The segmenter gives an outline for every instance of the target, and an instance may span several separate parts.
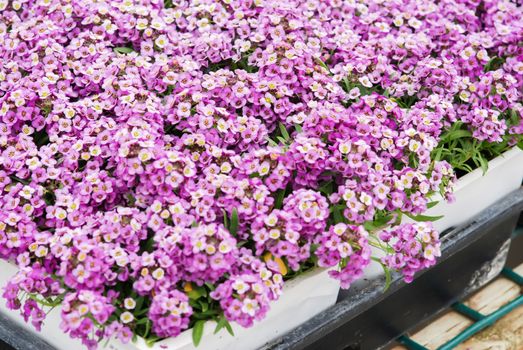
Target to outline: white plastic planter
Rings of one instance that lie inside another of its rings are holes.
[[[444,217],[438,220],[433,223],[436,229],[442,232],[448,228],[462,224],[470,220],[480,212],[496,202],[521,186],[523,178],[523,151],[518,148],[513,148],[500,156],[490,161],[487,172],[484,175],[481,169],[477,169],[459,179],[454,189],[455,200],[452,204],[441,200],[437,205],[426,212],[426,215],[433,216],[438,216],[443,215]]]
[[[339,289],[339,282],[328,275],[328,270],[322,269],[315,269],[287,282],[280,299],[273,303],[270,310],[264,319],[254,324],[252,328],[243,328],[237,324],[231,323],[235,336],[231,336],[224,328],[215,335],[214,330],[217,325],[213,322],[206,322],[204,329],[204,334],[199,345],[196,349],[192,342],[192,330],[188,330],[174,338],[170,338],[157,342],[152,348],[147,346],[141,337],[136,343],[123,344],[113,338],[104,349],[116,350],[148,350],[152,349],[161,350],[187,350],[191,349],[204,350],[242,350],[257,349],[278,336],[294,328],[325,309],[335,304]],[[42,333],[36,332],[32,326],[24,322],[18,311],[8,310],[5,305],[5,301],[0,301],[0,312],[9,315],[12,320],[20,324],[25,328],[37,334],[59,350],[78,350],[86,348],[77,340],[72,339],[59,328],[60,321],[60,306],[49,313],[42,327]],[[16,267],[0,259],[0,289],[5,286],[8,279],[16,273]]]
[[[476,169],[462,177],[457,182],[454,189],[455,202],[451,203],[446,202],[438,195],[433,196],[432,201],[440,201],[437,205],[427,211],[423,215],[444,217],[432,223],[440,233],[447,229],[468,222],[480,212],[521,186],[523,179],[523,150],[515,147],[489,162],[487,172],[483,174],[482,169]],[[376,262],[372,262],[365,271],[364,277],[368,279],[374,278],[383,274],[382,266]],[[382,250],[373,249],[373,256],[383,256]],[[402,223],[414,222],[407,217],[403,217]]]
[[[157,342],[152,349],[157,350],[167,349],[172,350],[188,350],[192,349],[203,350],[242,350],[257,349],[278,336],[289,331],[318,313],[335,304],[339,289],[339,282],[328,275],[328,270],[322,269],[317,269],[299,276],[295,280],[288,281],[279,300],[272,304],[271,308],[266,317],[249,328],[244,328],[231,322],[235,336],[233,337],[224,329],[216,334],[213,333],[216,325],[213,321],[205,324],[204,332],[201,342],[196,349],[193,344],[191,330],[187,330],[176,337]],[[123,345],[115,340],[107,347],[111,350],[150,350],[142,340],[135,343]]]

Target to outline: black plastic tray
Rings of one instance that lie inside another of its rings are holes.
[[[456,301],[476,290],[495,277],[504,265],[510,245],[510,238],[523,208],[523,190],[519,189],[479,214],[472,222],[448,231],[443,238],[442,255],[437,265],[419,274],[411,284],[404,283],[399,275],[394,275],[390,288],[383,294],[383,278],[354,286],[347,291],[341,292],[337,304],[331,307],[263,348],[277,350],[300,349],[327,349],[331,350],[342,349],[377,349],[388,346],[399,336],[411,329],[417,324],[433,317]]]
[[[36,336],[12,321],[4,314],[0,313],[0,350],[55,350],[55,348],[50,345],[41,338]],[[70,350],[82,350],[80,349],[67,349]],[[1,302],[5,302],[2,298]]]
[[[507,260],[507,266],[513,268],[519,266],[523,261],[523,212],[520,216],[516,230],[513,235],[510,249],[509,254]]]

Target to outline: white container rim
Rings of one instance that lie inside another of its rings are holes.
[[[496,157],[488,162],[488,169],[484,174],[481,168],[477,168],[463,176],[459,178],[456,184],[453,192],[456,192],[466,186],[470,183],[486,175],[490,172],[502,165],[506,162],[519,155],[522,151],[519,147],[515,146]]]

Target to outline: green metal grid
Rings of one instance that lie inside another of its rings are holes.
[[[456,311],[471,319],[474,323],[455,337],[444,344],[437,348],[437,350],[449,350],[453,349],[460,344],[485,328],[492,325],[498,320],[519,306],[523,305],[523,295],[521,295],[488,315],[485,315],[467,306],[460,302],[453,304],[452,308]],[[416,342],[407,336],[404,335],[398,338],[398,342],[412,350],[430,350]],[[511,280],[520,286],[523,286],[523,276],[522,276],[511,269],[504,268],[501,273],[502,275]]]

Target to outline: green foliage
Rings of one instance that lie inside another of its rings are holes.
[[[192,329],[192,336],[193,344],[197,347],[199,344],[203,335],[205,321],[201,320],[195,322]]]
[[[408,213],[403,213],[407,216],[413,220],[419,222],[433,222],[438,220],[444,217],[443,215],[439,216],[435,216],[421,215],[423,214],[417,215],[412,215]]]
[[[375,257],[372,257],[371,259],[376,262],[380,264],[383,269],[385,277],[385,285],[383,291],[384,292],[388,290],[390,286],[392,281],[392,277],[391,270],[386,265],[382,263],[380,259]]]
[[[280,122],[279,124],[279,128],[282,136],[285,142],[291,141],[290,140],[290,136],[285,126]]]
[[[26,185],[28,185],[30,182],[30,180],[23,179],[18,177],[14,175],[9,175],[9,177],[11,180],[11,181],[20,183]]]
[[[367,231],[371,232],[375,232],[386,227],[390,224],[398,224],[402,217],[395,213],[391,213],[383,210],[381,211],[377,211],[374,217],[374,221],[368,221],[364,223],[364,227]],[[396,216],[396,220],[392,223],[392,221]]]
[[[427,209],[430,209],[434,207],[438,204],[439,204],[439,201],[432,201],[434,202],[429,202],[427,205]]]
[[[505,60],[506,59],[496,56],[495,56],[486,64],[484,68],[484,72],[493,71],[499,69],[504,64]]]
[[[445,160],[457,171],[458,175],[466,174],[477,168],[481,168],[484,173],[488,170],[488,162],[511,148],[514,143],[523,149],[523,135],[505,135],[501,142],[495,142],[481,141],[474,138],[472,133],[463,122],[458,121],[453,123],[449,129],[441,135],[439,143],[432,153],[433,160]],[[521,117],[513,110],[508,110],[500,115],[500,119],[504,119],[509,128],[519,124]]]
[[[231,235],[236,236],[238,231],[239,222],[238,213],[236,208],[234,208],[232,212],[229,220],[229,224],[228,229],[231,234]]]
[[[128,54],[135,51],[134,50],[132,47],[127,47],[123,46],[125,47],[115,47],[114,50],[113,48],[114,52],[121,54]]]
[[[399,98],[394,98],[390,99],[397,103],[399,107],[406,109],[409,109],[419,100],[417,96],[415,95],[411,96],[407,95],[405,95]]]
[[[283,190],[279,190],[276,194],[275,198],[274,207],[276,209],[281,209],[283,205],[283,201],[285,197],[286,193],[286,191],[284,188]]]
[[[49,141],[49,136],[45,128],[43,128],[40,130],[35,132],[31,135],[36,146],[40,147],[49,144],[50,140]],[[46,113],[48,114],[50,111]]]
[[[218,333],[221,329],[225,328],[229,333],[232,336],[234,336],[234,333],[232,328],[230,324],[224,315],[220,315],[217,319],[217,325],[214,331],[214,334]]]
[[[331,205],[329,211],[330,209],[330,218],[331,224],[336,225],[334,224],[342,223],[346,221],[343,215],[343,210],[347,207],[343,204],[338,204],[334,205]]]
[[[191,290],[187,292],[186,293],[190,299],[195,300],[197,300],[203,297],[207,297],[208,294],[206,288],[203,286],[200,287],[196,286]]]

